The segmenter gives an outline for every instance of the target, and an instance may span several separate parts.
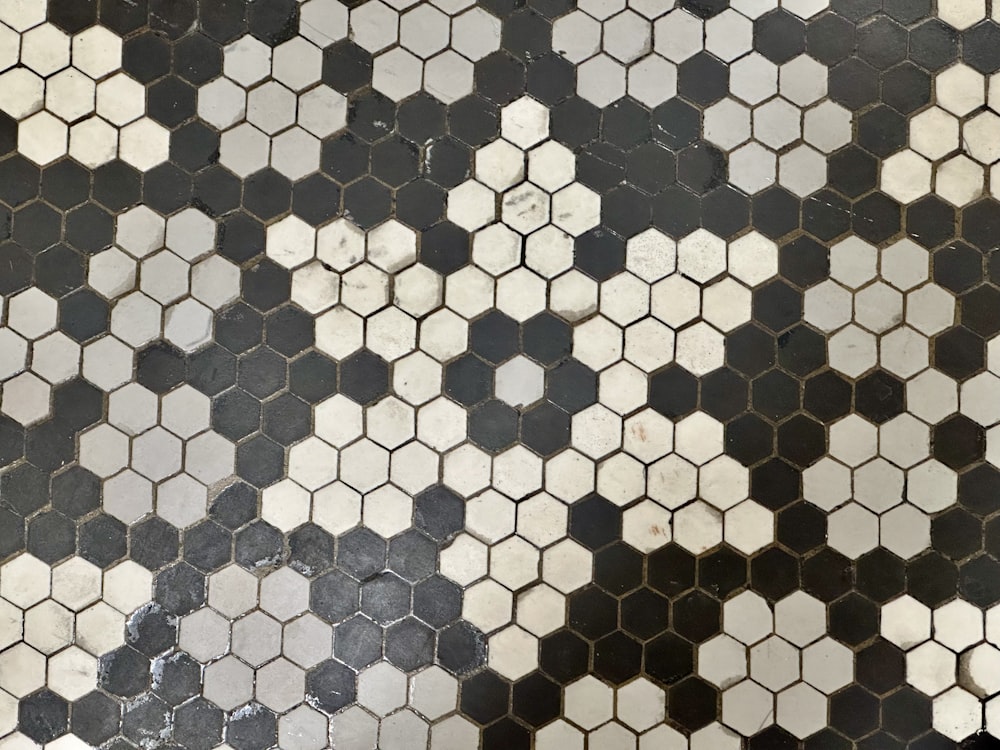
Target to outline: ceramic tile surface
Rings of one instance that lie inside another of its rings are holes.
[[[1000,747],[1000,32],[995,0],[0,0],[0,750],[322,750],[935,750]]]

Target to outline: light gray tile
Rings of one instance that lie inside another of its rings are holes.
[[[177,255],[169,251],[164,250],[143,260],[141,265],[140,278],[140,288],[147,295],[162,304],[168,304],[175,301],[184,295],[188,289],[189,265]]]
[[[609,56],[601,54],[584,61],[577,69],[577,94],[599,107],[605,107],[623,96],[626,91],[626,70],[624,66]]]
[[[935,609],[933,615],[934,637],[936,641],[956,652],[960,652],[983,639],[984,633],[984,614],[980,609],[970,602],[963,599],[955,599]]]
[[[606,53],[620,62],[628,64],[633,62],[646,55],[650,52],[652,40],[651,36],[652,28],[650,23],[640,15],[630,10],[627,10],[614,16],[603,24],[603,48]]]
[[[299,33],[304,37],[318,46],[324,48],[346,36],[348,31],[348,9],[337,0],[308,0],[301,5]]]
[[[203,694],[206,699],[214,703],[224,710],[229,711],[249,701],[253,695],[253,670],[234,656],[227,656],[209,665],[205,669],[203,680]]]
[[[856,325],[851,324],[837,332],[828,340],[828,354],[831,367],[840,372],[851,377],[858,377],[876,364],[877,360],[877,340],[874,335]]]
[[[212,574],[208,580],[208,602],[210,606],[227,617],[234,618],[247,612],[256,605],[258,586],[257,578],[239,566],[231,564]]]
[[[563,693],[563,709],[565,717],[585,730],[594,729],[612,718],[614,694],[614,690],[591,675],[587,675],[566,686]]]
[[[796,591],[777,602],[774,608],[775,624],[775,632],[796,646],[803,647],[823,636],[826,630],[826,606],[818,599],[802,591]]]
[[[379,750],[409,750],[415,747],[425,747],[428,740],[429,728],[426,722],[415,713],[408,709],[404,709],[382,720],[379,730]]]
[[[76,644],[93,655],[100,656],[124,644],[125,617],[107,604],[99,601],[89,607],[77,615],[76,622]]]
[[[476,726],[461,716],[455,715],[437,723],[431,728],[430,743],[431,750],[463,750],[467,748],[474,747],[479,740],[479,731]]]
[[[98,679],[98,658],[73,645],[51,657],[48,662],[48,680],[47,687],[67,700],[76,701],[93,691]]]
[[[22,642],[0,653],[0,688],[17,698],[23,698],[45,685],[46,677],[46,660],[45,656],[27,644]]]
[[[260,606],[265,611],[284,622],[307,610],[309,605],[309,582],[304,576],[286,567],[269,574],[261,580],[260,593]]]
[[[753,116],[753,132],[756,139],[765,145],[775,149],[781,148],[791,143],[800,137],[800,110],[785,99],[775,98],[754,109]]]
[[[784,98],[801,107],[812,104],[825,96],[827,89],[827,67],[808,55],[800,55],[782,64],[779,73],[779,81],[780,93]]]
[[[922,156],[908,149],[890,156],[881,163],[880,189],[902,203],[910,203],[931,191],[933,173],[932,164]],[[936,190],[947,199],[961,204],[970,198],[963,198],[967,188],[973,196],[981,190],[983,170],[968,160],[971,171],[964,170],[964,162],[952,161],[959,169],[951,175],[943,165],[937,169]],[[966,187],[970,182],[975,184]]]
[[[532,404],[542,396],[544,384],[544,373],[539,366],[525,357],[519,356],[503,364],[497,371],[495,377],[495,393],[498,398],[514,407],[523,407]]]
[[[122,126],[141,117],[145,109],[145,92],[143,86],[123,72],[119,72],[98,84],[96,94],[96,106],[97,114],[114,126]]]
[[[69,645],[73,641],[74,627],[74,617],[72,612],[49,598],[24,612],[24,642],[48,657]]]
[[[353,41],[367,51],[374,53],[384,49],[398,40],[399,16],[394,10],[379,0],[371,2],[364,2],[350,12],[350,28]]]
[[[331,721],[331,736],[334,748],[346,750],[376,750],[378,746],[378,734],[379,724],[378,720],[359,706],[355,705],[334,716]]]
[[[399,47],[377,56],[374,64],[372,84],[375,89],[397,102],[418,91],[421,85],[423,64],[419,58],[403,48]]]
[[[747,647],[729,635],[721,634],[700,645],[698,649],[697,671],[700,676],[723,690],[747,677]]]
[[[223,133],[221,137],[220,148],[220,163],[238,176],[244,178],[268,165],[270,146],[270,140],[266,134],[246,121]]]
[[[252,666],[260,666],[279,654],[281,650],[281,625],[263,612],[255,611],[234,623],[232,627],[232,652]]]
[[[826,100],[811,108],[804,114],[803,135],[804,140],[822,152],[828,154],[850,142],[852,131],[852,115],[847,109],[831,101]]]
[[[100,568],[81,557],[74,556],[54,567],[52,571],[52,599],[74,611],[78,612],[100,598],[102,586],[102,573]],[[20,614],[14,616],[16,610],[7,602],[1,602],[0,607],[0,648],[4,648],[17,638],[11,639],[14,628],[19,632],[20,624]]]
[[[216,222],[200,211],[194,208],[187,208],[172,216],[167,220],[165,240],[166,247],[178,256],[189,262],[193,262],[212,251],[215,246],[216,238]]]
[[[103,478],[111,477],[127,465],[129,458],[129,440],[127,436],[109,425],[103,424],[95,427],[82,434],[79,439],[79,459],[80,465]]]
[[[179,646],[200,662],[207,662],[226,653],[228,649],[230,632],[229,621],[210,609],[206,607],[183,617],[180,622],[179,635]]]
[[[778,67],[756,51],[734,62],[730,67],[730,92],[735,96],[752,105],[761,103],[778,92]]]
[[[260,703],[279,713],[286,711],[302,702],[305,696],[305,671],[286,659],[278,658],[256,670],[255,696]]]
[[[753,49],[753,23],[743,15],[728,7],[717,15],[708,20],[705,24],[705,49],[723,61],[732,62]]]
[[[957,497],[957,473],[938,461],[931,459],[910,470],[908,474],[907,497],[908,501],[925,512],[930,512],[942,510],[953,504]]]
[[[439,667],[433,665],[410,677],[409,684],[409,697],[408,704],[428,719],[434,720],[454,710],[456,706],[458,691],[458,683],[456,679]]]
[[[132,436],[138,435],[154,426],[157,422],[159,411],[159,402],[156,394],[137,383],[129,383],[109,394],[108,420],[111,425]]]
[[[752,680],[745,680],[722,693],[722,722],[743,735],[752,735],[772,724],[774,717],[774,698],[771,692]]]
[[[827,701],[825,696],[807,685],[800,682],[777,695],[777,724],[788,730],[798,738],[803,739],[823,729],[827,724]]]
[[[250,35],[244,35],[224,48],[224,72],[227,77],[244,86],[248,86],[261,80],[270,74],[271,66],[271,48]]]
[[[406,703],[407,697],[407,679],[405,674],[386,662],[379,662],[364,670],[358,677],[357,696],[360,704],[380,716],[386,716]]]
[[[167,309],[164,318],[164,337],[184,352],[192,352],[200,348],[211,340],[213,325],[213,315],[210,309],[196,300],[188,298]]]
[[[773,152],[758,143],[752,142],[740,147],[731,154],[729,160],[729,180],[736,186],[751,194],[761,191],[775,182],[777,171],[777,157]]]
[[[32,373],[21,373],[3,384],[0,394],[2,401],[0,405],[0,412],[12,418],[20,424],[26,426],[34,424],[44,419],[50,412],[51,387],[48,383]]]
[[[149,571],[131,560],[124,560],[105,572],[103,584],[103,601],[117,609],[127,616],[150,601],[152,591],[153,577]]]
[[[133,347],[138,347],[149,342],[160,335],[162,326],[163,309],[160,303],[140,291],[135,291],[116,302],[111,315],[111,332],[119,339]],[[155,269],[150,269],[146,272],[152,273]]]
[[[665,717],[665,693],[663,689],[643,677],[639,678],[618,689],[616,699],[616,715],[619,720],[636,732],[641,732],[663,722]]]
[[[109,479],[104,485],[102,499],[102,507],[105,512],[127,524],[131,524],[153,511],[153,485],[148,479],[130,470],[126,470]]]
[[[183,439],[189,438],[207,429],[211,421],[211,402],[209,398],[189,385],[184,384],[161,397],[161,413],[160,422],[162,426],[175,435]]]
[[[817,151],[806,145],[800,145],[783,154],[779,158],[779,183],[793,193],[801,197],[806,197],[818,190],[826,184],[827,178],[827,167],[826,158]]]
[[[0,375],[4,380],[24,370],[28,354],[28,342],[23,338],[8,328],[1,328],[0,333]]]
[[[750,674],[753,680],[771,690],[776,691],[789,685],[799,677],[799,653],[797,649],[782,638],[776,636],[772,636],[750,648]]]
[[[704,130],[705,138],[725,150],[730,150],[746,141],[750,136],[750,109],[744,105],[731,98],[726,98],[706,109],[704,115]]]
[[[626,4],[625,0],[582,0],[578,3],[578,7],[597,19],[604,21],[625,8]]]
[[[155,427],[133,439],[131,465],[134,470],[153,481],[159,481],[177,472],[181,466],[181,451],[182,443],[178,438],[160,427]]]
[[[908,650],[931,639],[931,609],[909,595],[905,594],[882,606],[880,617],[880,633],[882,637],[903,649]]]
[[[82,374],[89,381],[103,390],[109,392],[131,379],[135,351],[113,336],[105,336],[83,346]]]
[[[654,25],[654,47],[656,52],[672,62],[679,63],[688,59],[703,49],[704,25],[701,20],[681,9],[676,9],[658,18]]]
[[[114,299],[133,289],[136,281],[136,262],[127,254],[117,248],[110,248],[91,257],[88,266],[88,284],[108,299]]]
[[[877,513],[882,513],[900,503],[903,497],[904,475],[900,469],[881,458],[877,458],[854,471],[854,499],[869,509]]]
[[[320,750],[328,745],[329,722],[326,716],[307,705],[303,704],[281,717],[278,726],[278,745],[285,750]]]
[[[311,613],[307,613],[285,625],[283,635],[283,652],[285,656],[303,668],[309,668],[330,657],[332,650],[332,637],[333,631],[331,626],[321,620]]]
[[[7,302],[7,312],[6,325],[26,338],[31,339],[36,339],[53,330],[56,325],[58,314],[58,303],[50,296],[37,287],[33,287],[12,296]]]
[[[401,15],[399,25],[399,40],[401,45],[419,57],[426,59],[445,48],[449,42],[450,24],[448,16],[428,3],[417,6]]]
[[[341,129],[346,125],[347,101],[344,95],[325,85],[319,85],[300,95],[298,101],[298,111],[297,120],[300,125],[314,135],[321,138],[326,137]]]
[[[301,179],[315,171],[319,168],[320,160],[320,142],[316,137],[300,127],[292,127],[275,137],[272,142],[271,153],[271,163],[273,168],[293,181]]]
[[[930,641],[913,648],[906,653],[906,678],[908,683],[928,696],[935,696],[954,684],[956,680],[957,658],[953,652],[936,642]]]
[[[474,7],[453,18],[451,26],[451,48],[471,60],[476,61],[499,49],[502,24],[499,20],[482,8]],[[556,24],[562,19],[557,19]]]
[[[555,51],[573,63],[579,63],[595,55],[600,50],[602,26],[598,21],[580,10],[576,10],[558,18],[553,25],[553,35],[552,44]]]
[[[227,439],[212,431],[207,431],[188,441],[185,446],[185,472],[206,486],[211,485],[231,475],[235,467],[235,446]]]
[[[832,693],[854,680],[854,656],[850,649],[828,637],[826,637],[804,649],[802,653],[802,676],[807,683],[827,694]]]
[[[322,52],[320,48],[306,39],[304,35],[291,38],[275,47],[272,54],[272,75],[274,79],[295,91],[301,91],[318,82],[322,74]]]
[[[474,84],[474,67],[472,63],[452,50],[446,50],[426,62],[424,69],[424,89],[440,101],[446,104],[450,104],[472,93]]]
[[[833,512],[828,518],[828,538],[830,546],[854,560],[878,545],[878,517],[859,504],[852,502]]]
[[[246,93],[244,89],[227,78],[217,78],[198,89],[197,109],[199,117],[220,130],[224,130],[234,125],[243,119],[246,113]]]

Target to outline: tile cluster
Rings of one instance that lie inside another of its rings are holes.
[[[608,750],[612,748],[661,747],[677,750],[716,747],[728,750],[740,747],[740,736],[718,723],[713,723],[695,732],[688,738],[662,722],[665,716],[665,697],[663,689],[642,677],[622,687],[615,689],[590,676],[585,676],[564,688],[564,717],[544,726],[535,737],[536,747],[547,750],[563,747],[578,750],[585,746]]]
[[[987,175],[992,186],[995,164],[1000,158],[995,146],[1000,127],[1000,118],[995,111],[998,104],[1000,80],[993,76],[986,77],[970,66],[959,63],[936,75],[933,82],[937,106],[923,110],[909,121],[909,147],[892,155],[883,162],[880,184],[882,191],[902,202],[911,202],[932,192],[957,206],[967,205],[985,193],[992,194],[992,187],[987,188]]]
[[[17,3],[0,12],[0,82],[6,93],[0,111],[18,121],[18,152],[38,165],[46,165],[68,153],[78,162],[93,169],[118,157],[138,169],[148,169],[168,159],[169,131],[146,114],[144,87],[121,71],[122,38],[103,26],[92,26],[72,35],[45,20],[45,9],[41,3]]]
[[[4,649],[0,654],[3,678],[0,684],[3,707],[0,711],[0,732],[6,735],[18,727],[19,708],[17,699],[27,699],[27,706],[37,706],[40,727],[48,714],[67,714],[67,702],[82,701],[97,685],[98,657],[124,643],[125,616],[147,602],[152,575],[133,561],[124,561],[102,573],[101,569],[81,557],[73,556],[52,567],[30,554],[23,554],[3,563],[0,643]],[[31,708],[22,708],[23,715],[35,713]],[[89,702],[108,700],[96,695]]]
[[[826,635],[826,607],[821,601],[799,590],[780,600],[772,608],[760,595],[744,592],[728,600],[723,609],[723,633],[701,644],[698,650],[698,673],[722,690],[722,721],[743,736],[752,735],[773,723],[783,728],[799,739],[804,739],[823,729],[827,723],[827,696],[849,685],[853,679],[853,656],[847,647]]]
[[[957,742],[985,727],[991,735],[997,735],[998,705],[994,697],[1000,687],[996,682],[996,665],[1000,652],[996,646],[996,608],[985,611],[959,597],[933,609],[905,594],[883,605],[881,613],[881,635],[906,652],[906,682],[921,693],[932,698],[932,720],[934,728],[944,736]]]
[[[238,176],[245,177],[269,165],[288,179],[297,180],[316,171],[320,158],[320,139],[341,130],[346,124],[347,100],[341,93],[321,83],[323,61],[321,49],[302,36],[297,36],[273,49],[248,34],[227,45],[224,51],[223,75],[198,88],[197,109],[199,117],[222,132],[219,147],[219,163]],[[303,12],[311,11],[323,18],[337,12],[338,3],[328,3],[326,8],[303,7]]]
[[[851,137],[851,113],[845,107],[824,98],[827,92],[827,66],[806,54],[768,58],[754,50],[754,21],[778,5],[766,3],[737,3],[706,20],[685,9],[658,2],[619,3],[579,3],[577,10],[559,18],[553,26],[553,44],[561,55],[577,65],[577,94],[602,108],[627,95],[652,108],[680,94],[704,106],[703,137],[728,153],[728,182],[751,195],[777,183],[796,195],[806,197],[826,184],[826,156],[849,142]],[[826,3],[801,2],[782,5],[796,17],[808,19],[822,11]]]
[[[1000,23],[986,0],[758,0],[361,0],[12,1],[0,5],[0,588],[0,748],[450,750],[733,750],[979,747],[999,738],[1000,601],[1000,268],[995,249]]]

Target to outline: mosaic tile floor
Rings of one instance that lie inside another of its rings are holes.
[[[0,749],[469,750],[935,750],[1000,747],[1000,259],[1000,0],[360,0],[0,0]]]

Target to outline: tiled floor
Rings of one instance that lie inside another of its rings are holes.
[[[0,0],[0,749],[297,750],[935,750],[1000,747],[1000,261],[1000,5],[998,0],[522,0],[519,0]]]

